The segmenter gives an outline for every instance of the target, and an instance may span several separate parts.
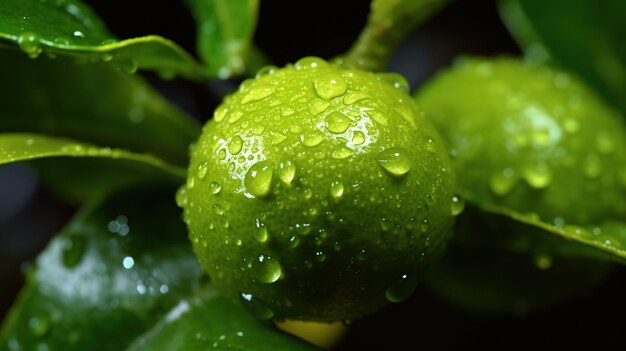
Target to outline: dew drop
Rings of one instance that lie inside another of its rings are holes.
[[[209,188],[212,194],[216,194],[220,193],[221,189],[221,185],[215,181],[210,183]]]
[[[355,145],[360,145],[364,143],[365,141],[365,136],[363,132],[359,131],[355,131],[352,138],[352,143]]]
[[[541,189],[546,187],[550,184],[552,175],[547,165],[541,161],[537,163],[531,164],[524,168],[522,176],[530,186],[537,189]]]
[[[222,104],[215,112],[213,118],[218,123],[224,120],[228,112],[228,108],[227,108],[223,105]]]
[[[309,103],[309,112],[314,115],[317,115],[325,111],[330,107],[330,103],[324,100],[316,99],[316,100]]]
[[[400,279],[394,283],[386,290],[385,295],[388,301],[396,303],[400,302],[405,300],[411,296],[415,290],[417,285],[417,279],[409,275],[405,274],[400,277]]]
[[[325,74],[319,78],[315,81],[314,86],[316,92],[318,96],[324,99],[330,99],[338,97],[343,95],[347,91],[348,85],[344,79],[334,74]]]
[[[392,175],[400,177],[408,173],[411,168],[411,164],[408,156],[406,151],[401,148],[394,147],[386,149],[377,155],[377,161],[383,168],[387,172]]]
[[[242,138],[239,136],[234,136],[229,143],[228,148],[229,152],[233,155],[237,154],[242,150],[243,142]]]
[[[256,74],[255,78],[259,78],[266,75],[270,75],[275,73],[278,68],[276,66],[272,65],[268,65],[259,69]]]
[[[325,120],[327,125],[327,129],[332,133],[336,134],[340,134],[346,131],[350,125],[351,121],[349,117],[337,111],[334,111],[326,116]]]
[[[232,124],[232,123],[236,123],[238,121],[242,118],[244,114],[240,111],[234,111],[234,112],[230,114],[228,118],[228,122]]]
[[[205,161],[198,166],[198,177],[200,180],[204,180],[206,177],[208,170],[208,163]]]
[[[296,173],[296,166],[294,161],[290,160],[286,160],[281,162],[280,161],[277,172],[279,178],[283,183],[287,184],[291,184],[291,183],[295,177]]]
[[[454,195],[452,198],[451,208],[451,212],[453,216],[457,216],[462,213],[465,207],[465,203],[463,199],[458,195]]]
[[[240,298],[242,305],[249,311],[257,318],[265,320],[272,318],[274,314],[273,310],[269,307],[262,301],[251,294],[241,293]]]
[[[221,150],[217,151],[217,155],[218,159],[223,160],[226,158],[226,151],[223,149],[219,149]]]
[[[263,161],[255,164],[249,169],[245,176],[244,183],[247,192],[254,196],[261,197],[267,196],[271,189],[273,170],[272,165],[267,161]]]
[[[367,110],[367,115],[374,121],[382,125],[387,125],[388,123],[387,117],[382,113],[377,110],[369,110],[368,112]]]
[[[224,211],[222,207],[218,204],[213,204],[212,206],[212,210],[214,214],[219,215],[225,214],[224,213]]]
[[[40,47],[40,39],[36,34],[32,33],[24,33],[17,37],[17,43],[20,49],[25,53],[31,58],[35,58],[43,51]]]
[[[273,86],[259,86],[253,88],[243,97],[242,102],[244,104],[257,101],[264,99],[273,94],[276,88]]]
[[[253,261],[252,268],[252,272],[255,278],[264,283],[273,283],[277,281],[280,277],[282,273],[281,267],[278,261],[274,259],[267,255],[260,255]]]
[[[188,200],[187,195],[187,189],[185,185],[184,185],[177,189],[177,191],[175,197],[176,204],[181,208],[185,206],[186,205]]]
[[[361,101],[369,98],[370,96],[364,93],[358,92],[353,92],[346,94],[346,95],[343,100],[346,105],[351,105],[359,101]]]
[[[509,193],[513,188],[517,182],[517,178],[512,168],[507,168],[502,171],[493,175],[490,180],[489,184],[492,191],[497,195],[503,196]]]
[[[425,148],[429,153],[434,154],[436,151],[436,145],[433,139],[431,138],[426,139]]]
[[[344,159],[349,157],[353,155],[353,151],[351,149],[344,146],[342,146],[333,150],[332,155],[331,153],[332,158],[337,159]]]
[[[257,228],[254,234],[255,238],[258,242],[264,243],[267,242],[269,235],[267,228],[264,223],[263,223],[258,219],[256,219],[256,228]]]
[[[333,181],[331,184],[330,189],[330,193],[332,197],[337,199],[341,197],[343,197],[342,196],[344,192],[344,186],[342,182],[338,181]]]
[[[323,134],[320,132],[316,130],[309,130],[309,131],[301,135],[301,140],[304,145],[310,147],[314,147],[320,144],[323,140]]]
[[[315,57],[311,56],[309,57],[305,57],[297,61],[294,65],[294,67],[298,70],[304,70],[316,68],[324,67],[328,66],[328,63],[324,60],[318,57]]]

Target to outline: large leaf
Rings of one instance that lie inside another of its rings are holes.
[[[190,118],[177,108],[171,105],[139,78],[122,73],[105,64],[77,64],[69,58],[46,59],[42,58],[31,60],[14,51],[5,50],[0,53],[0,132],[32,132],[67,137],[104,146],[124,148],[134,151],[151,153],[177,165],[187,166],[188,146],[200,135],[200,127]]]
[[[50,244],[39,257],[27,276],[27,284],[10,313],[0,333],[0,350],[121,350],[128,346],[129,342],[148,329],[182,298],[193,293],[202,281],[201,270],[191,249],[184,224],[180,220],[180,212],[173,201],[174,189],[149,189],[126,191],[84,208]]]
[[[372,0],[371,9],[366,26],[362,31],[360,35],[349,51],[341,59],[350,65],[366,70],[381,71],[385,69],[394,51],[404,40],[408,35],[451,0]]]
[[[626,113],[626,44],[623,37],[626,32],[626,22],[623,17],[626,12],[626,2],[622,0],[579,0],[575,1],[565,0],[501,0],[500,5],[501,15],[506,25],[524,49],[530,59],[540,61],[551,60],[571,71],[577,73],[600,92],[607,100],[620,107]]]
[[[168,76],[179,74],[188,78],[198,79],[204,76],[203,67],[181,48],[167,39],[154,35],[117,41],[108,31],[94,12],[79,0],[50,1],[32,0],[2,0],[0,4],[0,39],[14,44],[31,57],[35,57],[43,52],[55,55],[70,55],[83,57],[89,59],[106,61],[118,66],[123,70],[131,73],[139,68],[159,71]]]
[[[223,79],[235,75],[241,75],[245,70],[249,72],[259,65],[261,53],[251,44],[256,26],[259,0],[186,0],[194,16],[197,26],[197,41],[198,53],[206,64],[210,74]]]
[[[241,306],[234,303],[230,300],[208,289],[198,297],[183,301],[176,306],[169,314],[150,331],[138,340],[130,347],[128,351],[199,351],[219,349],[220,350],[263,351],[286,350],[311,351],[319,349],[297,338],[278,331],[270,324],[256,319]]]
[[[456,306],[473,312],[502,314],[502,313],[525,314],[575,300],[586,296],[606,280],[613,267],[602,255],[585,246],[553,236],[546,235],[541,228],[523,225],[506,217],[482,212],[473,206],[468,206],[465,212],[458,218],[454,237],[441,263],[431,273],[427,280],[427,286],[443,299]]]
[[[51,186],[53,190],[70,200],[81,200],[131,184],[164,183],[176,184],[184,182],[186,171],[150,155],[134,153],[123,150],[104,147],[98,147],[90,144],[80,143],[70,139],[22,133],[0,133],[0,165],[13,162],[36,160],[35,167],[41,170],[44,182]],[[54,158],[50,160],[43,159]]]

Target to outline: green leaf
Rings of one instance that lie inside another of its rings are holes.
[[[45,136],[35,134],[19,133],[0,133],[0,165],[13,162],[25,161],[42,158],[59,157],[81,157],[104,158],[119,160],[122,162],[130,162],[139,163],[149,167],[152,173],[156,170],[162,172],[158,175],[162,177],[167,177],[178,180],[184,180],[186,177],[186,170],[169,164],[161,160],[150,155],[133,153],[128,151],[117,149],[113,149],[106,147],[99,147],[84,143],[79,143],[71,139]],[[151,172],[146,172],[145,175],[149,175]]]
[[[455,306],[475,313],[506,314],[526,314],[585,297],[606,280],[613,267],[609,262],[601,261],[588,257],[589,249],[576,243],[545,235],[540,228],[522,225],[506,217],[481,212],[471,205],[458,219],[454,237],[440,265],[433,270],[426,281],[429,288],[439,297]]]
[[[138,77],[126,75],[105,64],[76,64],[72,59],[60,57],[54,60],[43,58],[31,60],[14,51],[4,49],[0,54],[0,76],[2,80],[0,87],[0,132],[32,132],[72,138],[81,141],[111,147],[123,148],[142,153],[150,153],[179,166],[187,166],[189,145],[201,134],[199,125],[177,108],[170,104]]]
[[[509,29],[521,45],[529,59],[537,61],[552,61],[581,76],[610,102],[620,107],[626,113],[626,46],[623,39],[626,28],[626,22],[623,17],[626,12],[626,3],[622,0],[580,0],[576,1],[562,0],[543,1],[539,0],[501,0],[500,5],[501,16]]]
[[[82,209],[60,234],[50,242],[27,275],[27,283],[18,300],[11,310],[0,334],[0,349],[7,350],[122,350],[133,340],[148,329],[181,299],[193,293],[201,283],[202,272],[191,249],[184,224],[180,220],[180,210],[173,204],[173,189],[146,188],[122,192]]]
[[[207,290],[197,297],[181,302],[160,322],[150,331],[135,342],[127,351],[198,351],[219,349],[260,351],[289,350],[295,350],[302,351],[319,349],[301,340],[277,330],[265,322],[256,319],[239,305],[211,290]]]
[[[366,26],[350,49],[340,60],[352,66],[366,70],[377,71],[384,71],[393,53],[409,34],[447,4],[451,0],[372,0],[371,9]]]
[[[534,214],[521,213],[506,207],[474,201],[483,211],[504,216],[523,224],[541,229],[548,233],[556,235],[565,239],[574,241],[596,249],[609,255],[618,262],[626,265],[626,223],[614,220],[587,226],[568,225],[561,227],[551,223],[547,223],[543,221]]]
[[[195,61],[191,55],[169,40],[153,35],[118,41],[114,38],[93,11],[79,0],[3,0],[0,4],[0,39],[16,45],[29,56],[34,57],[43,52],[53,55],[69,55],[82,57],[87,59],[107,61],[130,73],[140,69],[156,70],[167,76],[180,75],[192,79],[199,79],[204,77],[203,67]]]
[[[197,46],[200,57],[206,62],[209,74],[224,79],[236,75],[241,75],[245,71],[252,72],[265,61],[262,54],[251,44],[256,26],[259,0],[186,0],[186,1],[194,16],[197,26]]]

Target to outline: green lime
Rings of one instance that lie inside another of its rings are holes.
[[[532,213],[545,222],[561,227],[571,224],[581,225],[596,224],[608,219],[626,218],[626,131],[622,117],[572,75],[549,67],[533,65],[516,59],[501,58],[496,60],[464,59],[452,69],[441,74],[423,88],[417,96],[418,105],[428,112],[446,140],[450,143],[460,183],[469,197],[479,202],[501,206],[523,213]]]
[[[446,149],[438,133],[406,92],[407,85],[400,76],[340,68],[318,58],[305,58],[282,69],[265,68],[254,79],[243,82],[239,90],[226,98],[205,127],[193,151],[187,183],[178,193],[178,203],[183,207],[195,253],[217,287],[239,301],[260,318],[282,318],[324,321],[349,320],[375,311],[390,301],[404,301],[412,292],[423,271],[441,252],[449,236],[454,216],[462,206],[453,193],[453,174]]]

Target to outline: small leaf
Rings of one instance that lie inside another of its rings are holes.
[[[82,209],[60,234],[53,239],[27,275],[27,284],[9,314],[0,333],[0,349],[19,350],[122,350],[133,340],[148,329],[182,298],[189,295],[199,286],[202,273],[188,241],[184,224],[180,220],[180,212],[173,200],[173,189],[146,188],[141,190],[125,191]]]
[[[54,1],[50,0],[3,0],[0,4],[0,38],[14,44],[31,57],[35,57],[44,52],[53,55],[71,55],[97,61],[108,61],[126,71],[131,73],[138,69],[156,70],[170,76],[178,74],[191,79],[199,79],[204,77],[203,67],[181,48],[169,40],[153,35],[119,41],[114,38],[93,11],[79,0]]]
[[[130,347],[127,351],[200,351],[217,349],[222,350],[228,349],[257,351],[292,350],[302,351],[319,349],[301,340],[277,330],[269,324],[256,319],[241,306],[211,290],[206,290],[198,297],[180,302],[173,310],[150,331],[140,338]]]
[[[341,59],[348,64],[365,70],[380,71],[384,70],[396,48],[400,45],[409,34],[447,4],[450,0],[372,0],[370,13],[366,26],[362,31],[359,37],[350,49]]]
[[[482,212],[470,205],[458,219],[454,237],[441,263],[431,273],[426,282],[428,287],[439,297],[457,307],[477,313],[504,314],[526,314],[585,297],[606,280],[614,265],[605,261],[600,261],[589,257],[589,249],[574,242],[564,241],[557,237],[545,235],[542,229],[530,226],[522,225],[505,217]]]
[[[246,71],[250,72],[254,70],[265,60],[260,52],[251,44],[256,26],[259,0],[186,0],[195,18],[197,26],[197,45],[199,54],[208,67],[209,73],[222,79],[228,78],[234,75],[240,75]]]
[[[177,108],[170,104],[138,77],[124,74],[105,64],[76,64],[72,59],[66,58],[28,60],[12,50],[3,50],[0,54],[0,76],[3,80],[0,89],[0,132],[31,132],[66,137],[105,146],[123,148],[137,152],[150,153],[180,166],[187,166],[189,145],[201,134],[199,125]]]
[[[130,162],[139,163],[161,172],[159,176],[173,179],[182,180],[186,179],[186,170],[169,164],[159,159],[149,155],[134,153],[118,149],[113,149],[106,147],[99,147],[84,143],[79,143],[70,139],[44,136],[35,134],[19,133],[0,133],[0,165],[13,162],[25,161],[42,158],[59,157],[84,157],[114,159],[123,162]],[[146,175],[151,174],[146,171]]]
[[[626,46],[623,41],[623,36],[626,31],[626,22],[622,16],[626,11],[626,3],[622,0],[608,0],[604,1],[588,0],[571,1],[565,0],[501,0],[500,5],[501,16],[508,28],[521,45],[529,59],[541,62],[552,61],[581,76],[610,102],[621,108],[622,112],[626,112]]]

